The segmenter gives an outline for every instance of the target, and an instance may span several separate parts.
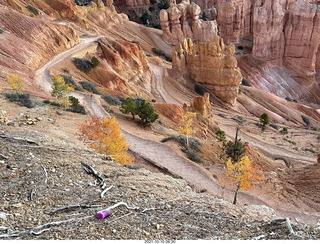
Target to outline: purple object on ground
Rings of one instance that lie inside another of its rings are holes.
[[[109,210],[105,210],[107,211],[99,212],[98,211],[97,216],[100,220],[105,218],[111,215],[111,211]]]

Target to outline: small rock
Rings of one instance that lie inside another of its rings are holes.
[[[39,117],[34,118],[39,121],[42,121],[42,119],[43,118]]]
[[[117,232],[116,229],[113,229],[112,232],[115,233]]]
[[[156,226],[157,230],[161,229],[160,228],[160,225],[158,223]]]
[[[0,219],[4,220],[5,222],[7,220],[6,216],[7,214],[3,212],[0,212]]]

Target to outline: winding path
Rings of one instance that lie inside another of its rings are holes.
[[[163,168],[169,169],[168,171],[185,179],[186,181],[200,189],[205,189],[209,192],[216,194],[220,191],[220,186],[216,184],[212,177],[207,174],[203,169],[191,161],[177,154],[173,149],[162,143],[149,140],[134,135],[127,131],[122,130],[123,134],[128,137],[128,143],[131,150],[137,153],[146,159]],[[50,68],[62,61],[69,58],[75,53],[90,46],[94,42],[101,38],[102,36],[96,37],[88,37],[80,38],[81,42],[72,48],[64,52],[59,54],[41,68],[36,71],[35,79],[40,88],[47,93],[50,93],[52,81],[50,75]],[[77,97],[89,113],[91,115],[95,115],[99,117],[110,116],[103,108],[97,95],[92,95],[79,92],[73,92],[73,96]],[[178,101],[173,98],[167,93],[162,84],[162,79],[164,75],[164,69],[161,70],[159,66],[150,64],[151,69],[154,73],[155,85],[156,90],[165,102],[178,103]],[[265,205],[269,205],[256,197],[241,192],[239,192],[238,199],[243,203]],[[234,192],[230,190],[225,189],[225,195],[228,199],[232,199]]]

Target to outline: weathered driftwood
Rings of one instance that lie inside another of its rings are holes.
[[[2,160],[10,158],[9,157],[5,155],[0,153],[0,159]]]
[[[45,184],[47,184],[48,176],[47,172],[44,166],[42,164],[41,166],[44,172],[45,178]]]
[[[104,183],[104,178],[101,176],[99,172],[95,170],[92,166],[86,163],[82,162],[80,163],[83,165],[84,169],[88,174],[92,174],[93,175],[100,180],[100,184],[101,188],[103,186],[105,182]]]
[[[101,212],[105,212],[105,211],[113,209],[119,206],[123,205],[128,209],[136,210],[141,208],[134,206],[128,206],[128,204],[124,202],[120,202],[111,206],[106,209],[100,211],[97,213]]]
[[[111,185],[111,186],[107,188],[101,192],[100,198],[103,198],[106,192],[110,190],[110,189],[114,187],[114,185]]]
[[[36,232],[32,230],[29,232],[30,234],[35,235],[37,236],[42,234],[43,232],[51,230],[51,228],[45,228],[47,229],[43,229],[37,232]]]

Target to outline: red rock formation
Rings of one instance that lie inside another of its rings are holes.
[[[109,65],[104,65],[106,70],[108,69],[118,75],[121,79],[131,83],[137,85],[150,92],[151,90],[151,81],[152,73],[150,69],[145,55],[139,44],[132,43],[125,41],[107,41],[106,39],[102,39],[99,43],[99,47],[101,50],[101,56],[105,61]]]
[[[242,80],[242,76],[240,70],[237,65],[237,61],[234,55],[235,48],[234,45],[226,46],[224,43],[222,38],[216,36],[212,42],[201,42],[197,44],[194,44],[191,39],[184,39],[173,49],[172,58],[172,66],[181,70],[187,70],[191,78],[207,87],[211,91],[219,98],[226,103],[234,104],[236,100],[239,86]]]
[[[217,19],[219,28],[220,35],[224,40],[226,44],[238,42],[241,37],[249,34],[251,30],[251,16],[252,2],[254,1],[248,0],[217,0],[218,15]]]
[[[210,93],[205,93],[204,96],[198,96],[194,98],[193,102],[190,103],[190,107],[186,104],[183,105],[183,107],[185,111],[196,112],[200,114],[205,118],[208,119],[212,119],[213,114],[212,111],[212,107],[210,103],[209,94]]]
[[[268,64],[282,66],[289,71],[290,76],[296,80],[296,82],[305,87],[308,86],[310,91],[305,91],[308,93],[314,90],[320,91],[319,87],[315,81],[315,73],[320,71],[320,55],[319,51],[320,39],[320,6],[313,1],[303,0],[268,0],[262,1],[240,0],[217,0],[219,30],[226,43],[235,43],[240,41],[244,37],[252,36],[253,41],[252,58],[262,60]],[[311,101],[315,102],[316,98],[312,95]],[[263,74],[264,78],[259,79],[262,81],[265,80],[265,75]],[[290,97],[295,96],[292,93]],[[268,83],[273,84],[270,80]],[[308,95],[303,97],[311,97]],[[303,98],[301,96],[296,98]]]
[[[182,3],[178,4],[171,2],[170,7],[166,10],[162,9],[160,12],[160,17],[161,25],[163,32],[163,39],[168,43],[174,45],[180,42],[181,38],[189,38],[195,41],[212,41],[217,34],[217,27],[215,21],[204,21],[199,19],[199,15],[201,12],[201,8],[197,5],[193,3],[190,4],[188,1],[183,1]]]

